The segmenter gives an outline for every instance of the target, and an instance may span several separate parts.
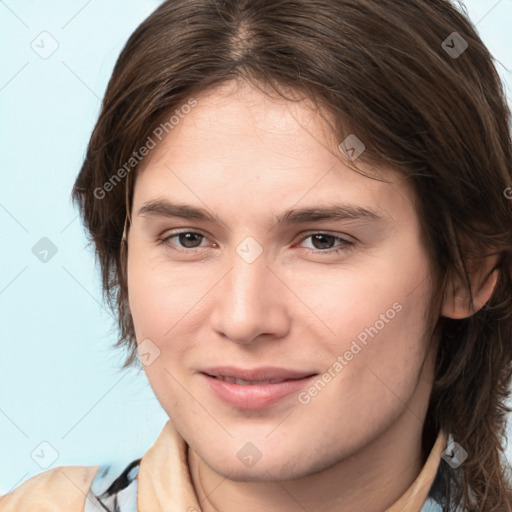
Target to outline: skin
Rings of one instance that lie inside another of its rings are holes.
[[[433,379],[434,344],[425,333],[425,315],[432,291],[430,267],[410,187],[393,170],[386,170],[387,183],[366,178],[349,169],[349,160],[325,137],[326,124],[306,100],[297,103],[271,98],[244,82],[230,82],[196,96],[198,103],[146,158],[136,180],[128,239],[128,279],[129,301],[138,342],[149,338],[161,353],[145,370],[155,395],[189,446],[188,457],[192,480],[204,512],[246,512],[342,510],[346,512],[386,510],[410,487],[424,463],[420,442]],[[210,391],[199,372],[208,366],[229,364],[246,368],[270,365],[323,374],[366,328],[375,324],[396,302],[402,307],[308,404],[299,403],[296,393],[263,410],[242,410],[223,403]],[[331,202],[349,203],[373,210],[383,218],[378,222],[347,220],[312,222],[302,225],[274,225],[273,216],[293,207],[322,206]],[[224,224],[137,214],[149,200],[164,199],[203,208],[219,216]],[[248,235],[255,239],[264,252],[249,264],[235,250]],[[236,455],[248,441],[257,447],[262,457],[252,468],[244,465]],[[327,233],[356,243],[350,248],[334,237],[315,245],[312,234]],[[188,241],[176,236],[160,246],[159,240],[177,231],[203,234]]]

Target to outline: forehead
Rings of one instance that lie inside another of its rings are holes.
[[[385,208],[395,202],[397,192],[410,202],[412,191],[402,182],[403,176],[393,169],[373,169],[359,162],[358,167],[387,181],[372,180],[352,170],[350,162],[340,150],[323,112],[319,113],[311,100],[288,101],[273,94],[269,95],[245,82],[230,82],[194,96],[196,105],[183,114],[139,166],[135,192],[137,202],[149,200],[167,191],[183,200],[220,197],[246,207],[256,202],[262,206],[278,206],[284,202],[321,201],[378,202]]]

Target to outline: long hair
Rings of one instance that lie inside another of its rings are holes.
[[[436,286],[429,317],[432,335],[439,335],[434,381],[423,436],[423,447],[426,451],[439,428],[450,433],[468,454],[457,475],[447,463],[441,468],[447,494],[446,510],[459,504],[472,511],[512,511],[510,478],[503,448],[512,364],[512,168],[511,115],[493,57],[483,43],[463,8],[445,0],[171,0],[163,2],[132,34],[118,58],[72,194],[93,243],[101,268],[104,297],[118,319],[119,337],[113,346],[127,349],[125,368],[136,363],[137,344],[127,297],[126,246],[121,236],[130,212],[136,173],[149,147],[172,129],[172,116],[183,115],[195,94],[236,78],[270,86],[285,99],[287,91],[300,92],[332,115],[332,134],[339,143],[354,133],[367,147],[357,162],[394,168],[412,182],[417,197],[416,208],[428,246]],[[458,320],[441,317],[439,305],[451,278],[467,284],[467,296],[473,301],[468,267],[487,255],[497,255],[498,280],[490,300],[472,316]]]

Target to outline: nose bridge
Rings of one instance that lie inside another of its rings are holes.
[[[266,259],[261,255],[253,260],[244,258],[244,256],[237,253],[232,259],[232,268],[228,278],[228,284],[225,291],[227,300],[231,308],[232,318],[242,321],[247,319],[251,316],[259,316],[265,304],[269,305],[268,297],[266,296],[272,287],[269,278],[270,271],[267,267]]]
[[[216,303],[216,311],[214,317],[214,328],[220,333],[239,343],[248,343],[260,334],[277,335],[281,336],[287,327],[286,317],[283,306],[279,301],[280,294],[276,292],[277,280],[268,267],[267,259],[262,251],[255,256],[255,246],[241,244],[229,260],[231,270],[227,274],[220,289],[221,294]],[[240,246],[246,251],[240,251]]]

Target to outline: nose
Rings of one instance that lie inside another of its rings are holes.
[[[284,337],[290,328],[290,316],[286,304],[291,294],[284,283],[268,265],[263,254],[250,263],[245,260],[235,252],[230,261],[232,267],[216,287],[214,304],[211,319],[212,328],[220,335],[236,343],[246,345],[252,343],[259,337],[263,336],[267,339]]]

